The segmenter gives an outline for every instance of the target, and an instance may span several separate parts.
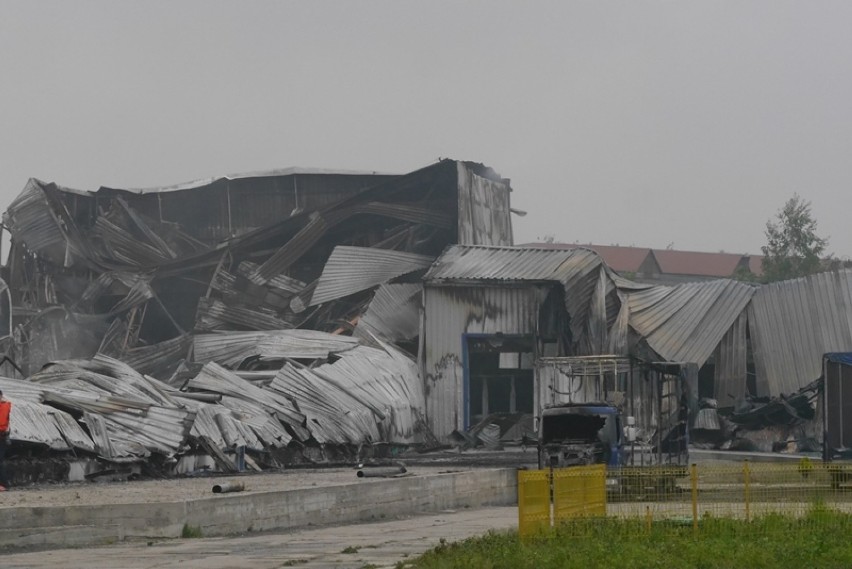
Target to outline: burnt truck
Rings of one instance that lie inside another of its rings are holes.
[[[605,464],[611,467],[652,466],[681,466],[684,472],[688,463],[689,424],[690,410],[694,405],[692,394],[697,387],[697,368],[694,364],[644,361],[622,356],[542,357],[536,363],[535,425],[538,436],[538,468],[558,468],[576,465]]]

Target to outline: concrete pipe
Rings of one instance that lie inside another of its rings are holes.
[[[221,493],[238,492],[242,491],[246,488],[243,483],[229,483],[225,483],[214,485],[212,489],[213,493]]]
[[[361,478],[368,477],[390,477],[406,473],[406,468],[403,466],[395,466],[393,467],[378,467],[363,469],[357,471],[357,477]]]

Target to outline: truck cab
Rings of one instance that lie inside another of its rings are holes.
[[[539,468],[558,468],[577,465],[604,464],[611,466],[618,466],[622,464],[624,435],[621,415],[619,409],[612,405],[604,403],[592,403],[574,404],[570,403],[545,407],[541,412],[538,431],[538,458]]]
[[[539,468],[558,468],[575,465],[604,464],[611,467],[654,466],[684,466],[688,464],[689,431],[688,426],[690,403],[697,388],[697,366],[689,363],[644,361],[624,356],[601,356],[549,357],[536,359],[535,427],[538,436]]]

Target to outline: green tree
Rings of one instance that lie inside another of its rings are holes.
[[[829,241],[816,235],[817,223],[811,214],[811,203],[803,199],[795,193],[778,213],[775,219],[767,221],[765,233],[768,244],[762,247],[763,256],[763,279],[767,282],[796,278],[823,271],[822,257]]]

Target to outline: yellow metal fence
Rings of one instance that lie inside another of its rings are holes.
[[[555,525],[564,525],[573,521],[608,517],[642,522],[629,527],[650,527],[656,524],[667,524],[676,527],[690,526],[698,533],[702,524],[715,519],[767,520],[778,514],[795,517],[804,521],[815,519],[814,512],[836,511],[852,514],[852,465],[803,460],[791,463],[725,463],[676,467],[642,467],[606,468],[603,464],[550,470],[518,471],[519,534],[528,536]]]

